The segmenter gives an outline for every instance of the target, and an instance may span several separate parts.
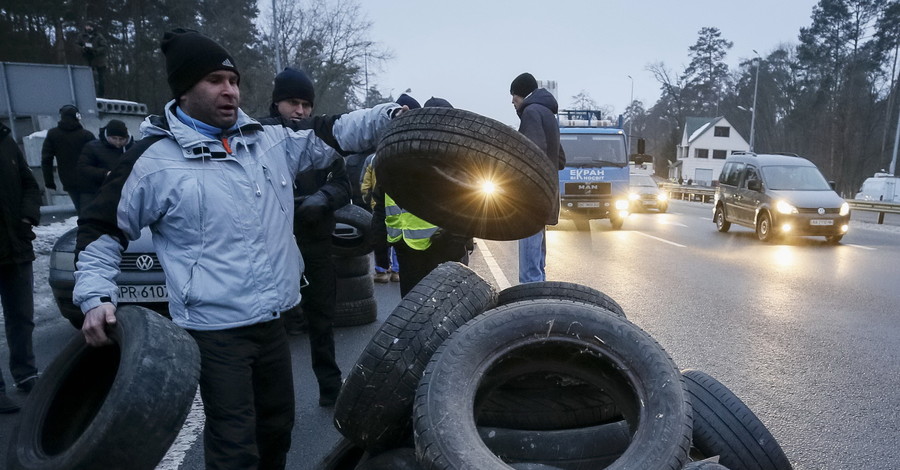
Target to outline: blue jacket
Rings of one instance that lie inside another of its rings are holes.
[[[375,147],[397,104],[387,104],[338,116],[318,117],[312,128],[301,130],[289,128],[290,122],[263,125],[240,112],[236,128],[226,136],[230,153],[221,141],[204,136],[174,116],[174,100],[166,105],[166,118],[151,116],[140,125],[143,138],[129,151],[104,184],[97,201],[79,222],[75,301],[84,313],[100,304],[102,296],[117,302],[115,278],[126,242],[138,238],[142,227],[150,226],[156,251],[165,272],[172,320],[182,328],[197,330],[221,330],[272,320],[299,302],[299,278],[303,265],[292,231],[294,214],[293,181],[296,173],[332,164],[332,146],[340,151],[360,152]]]

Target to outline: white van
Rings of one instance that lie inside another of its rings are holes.
[[[864,182],[859,192],[856,194],[855,199],[859,200],[900,203],[900,177],[895,177],[888,173],[876,173],[874,177],[867,178]]]

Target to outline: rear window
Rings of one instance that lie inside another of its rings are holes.
[[[816,167],[808,166],[797,166],[780,165],[776,166],[766,166],[762,167],[762,172],[764,181],[768,188],[774,190],[807,190],[812,191],[831,190],[830,185]]]

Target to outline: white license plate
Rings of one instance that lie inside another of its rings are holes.
[[[167,289],[165,285],[124,285],[119,287],[119,302],[131,302],[135,303],[146,302],[168,302]]]
[[[830,226],[834,224],[834,221],[830,219],[812,219],[810,222],[811,225],[818,226]]]
[[[578,204],[577,202],[577,207],[582,208],[599,208],[601,203],[597,202],[579,202]]]

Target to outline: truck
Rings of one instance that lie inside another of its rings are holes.
[[[860,190],[855,196],[856,200],[875,201],[893,203],[900,203],[900,178],[888,173],[875,173],[874,177],[867,178],[863,183]]]
[[[557,115],[560,129],[560,142],[566,157],[566,167],[559,171],[560,217],[573,220],[578,228],[588,227],[587,221],[594,219],[609,219],[613,229],[620,229],[628,215],[629,165],[626,134],[624,130],[610,121],[601,119],[601,112],[590,110],[560,110]]]

